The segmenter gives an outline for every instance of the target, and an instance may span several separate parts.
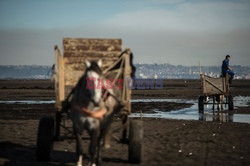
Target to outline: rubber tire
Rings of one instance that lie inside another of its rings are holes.
[[[54,128],[54,119],[50,117],[44,117],[42,118],[41,118],[39,123],[37,137],[37,145],[36,152],[37,160],[40,161],[49,161],[51,158],[51,154],[53,147]]]
[[[233,97],[234,96],[230,95],[228,97],[228,106],[229,110],[234,110],[234,106]]]
[[[137,163],[137,164],[141,162],[142,161],[143,141],[143,124],[141,120],[132,120],[130,121],[129,132],[129,145],[128,152],[129,162],[133,163]]]
[[[204,113],[204,96],[199,96],[198,103],[199,114],[200,113]]]

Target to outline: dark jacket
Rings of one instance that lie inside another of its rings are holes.
[[[223,60],[222,65],[222,74],[225,75],[226,75],[227,70],[229,70],[229,61],[230,60],[227,59]]]

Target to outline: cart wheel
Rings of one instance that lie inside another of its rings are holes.
[[[199,113],[204,113],[204,96],[199,96],[198,103]]]
[[[229,95],[228,98],[228,106],[229,110],[234,110],[233,96],[231,95]]]
[[[142,143],[143,135],[143,130],[142,121],[138,120],[132,120],[130,121],[129,136],[129,146],[128,151],[129,149],[129,161],[132,163],[140,163],[142,160],[142,147],[143,141]]]
[[[37,148],[36,150],[37,160],[42,161],[49,161],[51,158],[51,152],[53,148],[53,144],[54,128],[54,119],[50,117],[45,117],[41,118],[39,123],[37,137]]]

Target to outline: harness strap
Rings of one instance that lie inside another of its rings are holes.
[[[77,104],[74,104],[74,107],[77,112],[79,112],[84,115],[87,116],[98,119],[100,119],[107,113],[107,109],[105,107],[101,107],[100,109],[96,111],[92,111],[88,109],[85,107],[81,107]]]
[[[107,89],[102,89],[102,99],[104,102],[109,98],[111,94],[110,93]]]

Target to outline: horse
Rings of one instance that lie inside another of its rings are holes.
[[[219,110],[223,110],[223,107],[224,95],[217,95],[215,96],[217,103],[217,109]]]
[[[73,124],[73,128],[76,139],[77,166],[82,166],[83,155],[82,140],[81,136],[84,130],[86,130],[90,136],[90,141],[89,150],[90,160],[89,162],[91,166],[99,165],[101,161],[100,153],[101,141],[108,130],[112,122],[113,116],[120,108],[119,102],[114,95],[112,89],[94,88],[86,88],[90,78],[95,78],[97,82],[92,82],[95,87],[98,83],[98,80],[103,79],[103,74],[101,69],[102,61],[100,60],[97,62],[85,60],[86,69],[84,74],[79,80],[77,84],[72,93],[71,104],[71,117]],[[102,95],[105,94],[105,96]]]
[[[214,103],[216,100],[217,104],[217,109],[219,110],[223,110],[223,107],[224,95],[220,95],[219,94],[212,96],[213,100]],[[209,95],[208,97],[207,95],[205,98],[205,103],[209,103],[210,99]],[[214,106],[213,104],[213,108],[214,110]]]

